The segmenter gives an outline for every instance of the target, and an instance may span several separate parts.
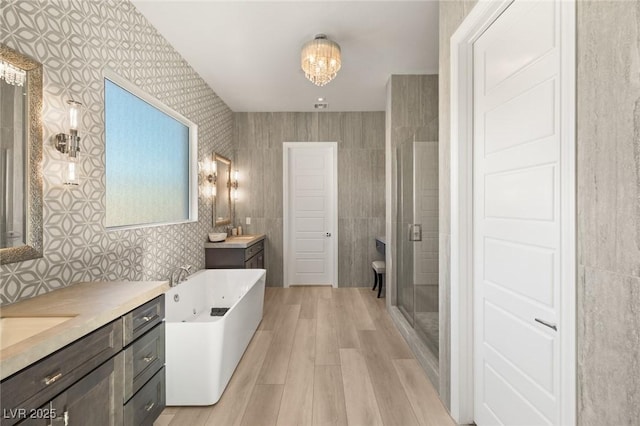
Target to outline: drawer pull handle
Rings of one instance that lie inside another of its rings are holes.
[[[157,318],[158,316],[159,315],[155,314],[151,316],[146,316],[142,317],[143,321],[145,322],[149,322]]]
[[[155,358],[152,353],[149,353],[148,355],[143,358],[143,360],[147,363],[148,363],[155,359]]]
[[[63,375],[61,372],[58,372],[58,373],[52,376],[45,377],[43,380],[44,384],[47,385],[53,384],[55,382],[60,379]]]
[[[146,412],[148,412],[152,410],[152,409],[155,405],[155,403],[153,402],[149,402],[144,408]]]

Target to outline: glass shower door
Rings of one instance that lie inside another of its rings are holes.
[[[426,142],[407,140],[397,147],[397,239],[397,306],[423,342],[437,358],[439,342],[438,332],[439,326],[438,291],[438,147],[436,142]]]
[[[415,302],[415,295],[413,278],[414,274],[414,244],[409,238],[409,230],[414,221],[414,144],[413,140],[406,140],[397,147],[397,229],[396,233],[397,239],[397,306],[410,324],[414,326]]]

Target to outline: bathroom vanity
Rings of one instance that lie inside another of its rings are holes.
[[[264,269],[264,257],[265,251],[264,246],[265,234],[259,234],[257,235],[248,235],[227,237],[226,241],[213,243],[211,242],[205,243],[205,267],[208,269]]]
[[[151,425],[163,410],[165,403],[165,356],[164,293],[168,288],[167,282],[94,282],[77,284],[39,296],[2,307],[2,331],[0,340],[0,396],[2,403],[1,425],[89,424],[93,426],[108,425]]]

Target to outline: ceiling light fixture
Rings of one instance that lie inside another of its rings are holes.
[[[305,74],[306,78],[316,85],[322,87],[334,79],[341,67],[341,50],[339,45],[335,42],[328,39],[326,35],[322,34],[317,34],[314,40],[308,42],[302,47],[301,56],[301,67]]]

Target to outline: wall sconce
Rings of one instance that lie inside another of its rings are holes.
[[[233,180],[231,183],[231,187],[233,188],[232,193],[232,197],[234,201],[238,201],[238,185],[239,171],[235,169],[233,176]]]
[[[68,121],[69,134],[61,133],[56,135],[55,148],[62,153],[67,155],[67,164],[63,172],[63,183],[66,185],[78,185],[77,165],[80,148],[79,144],[80,138],[78,135],[78,129],[80,121],[80,111],[82,104],[74,100],[67,100],[69,123]]]
[[[200,169],[203,176],[202,180],[203,184],[203,195],[208,198],[214,198],[217,194],[217,166],[216,161],[208,158],[199,163]]]

